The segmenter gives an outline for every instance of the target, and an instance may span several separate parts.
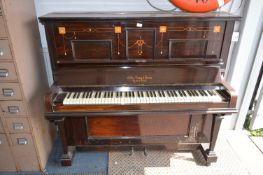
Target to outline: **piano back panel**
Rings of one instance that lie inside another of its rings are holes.
[[[61,86],[106,86],[139,85],[155,85],[159,84],[165,85],[178,84],[198,84],[219,83],[221,82],[219,69],[218,67],[190,66],[149,66],[117,67],[97,67],[93,66],[95,67],[81,68],[83,67],[75,68],[62,69],[56,72],[54,76],[54,84]]]

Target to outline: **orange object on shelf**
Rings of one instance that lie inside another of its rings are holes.
[[[197,12],[195,13],[202,12],[207,12],[215,10],[220,7],[224,5],[229,2],[231,1],[229,0],[170,0],[171,4],[172,3],[179,8],[185,11],[192,12]]]

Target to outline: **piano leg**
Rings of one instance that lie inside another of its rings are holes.
[[[215,114],[211,117],[213,117],[212,121],[211,130],[210,143],[208,147],[207,144],[201,144],[199,148],[201,150],[202,154],[203,155],[207,165],[210,165],[211,162],[216,162],[217,160],[217,156],[214,150],[216,142],[218,135],[219,130],[220,128],[221,122],[223,118],[221,115]]]
[[[68,146],[66,135],[65,127],[64,123],[64,119],[57,121],[56,122],[58,126],[59,132],[59,133],[61,141],[63,152],[63,153],[60,159],[62,167],[63,166],[71,166],[75,151],[75,147],[73,146]]]

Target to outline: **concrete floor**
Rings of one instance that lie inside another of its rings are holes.
[[[243,131],[221,131],[219,138],[225,138],[228,148],[229,144],[234,153],[230,155],[235,157],[236,160],[237,158],[239,163],[238,167],[242,166],[242,168],[246,169],[247,173],[245,174],[256,175],[263,175],[263,154],[258,148],[252,141],[249,137],[247,132]],[[85,156],[79,155],[84,157],[81,162],[82,168],[77,167],[74,165],[70,168],[64,168],[60,166],[57,161],[57,171],[53,163],[53,172],[49,172],[49,174],[53,174],[53,173],[58,175],[65,174],[69,175],[72,174],[76,175],[80,174],[82,175],[93,174],[91,170],[88,174],[87,171],[83,172],[79,172],[80,169],[87,169],[87,166],[84,164],[90,165],[93,160],[96,160],[96,168],[105,166],[105,170],[107,166],[107,154],[99,153],[77,153],[80,154],[85,154]],[[0,173],[2,175],[39,175],[42,173],[27,172],[29,173]],[[190,162],[187,168],[191,169],[195,169],[197,165]],[[156,175],[159,173],[153,172],[152,174]],[[87,156],[89,157],[86,162],[85,160]],[[92,160],[90,157],[89,155],[92,155]],[[207,169],[204,166],[203,169]],[[71,169],[74,170],[71,173]],[[63,170],[67,169],[66,172]],[[78,162],[77,160],[74,162]],[[49,170],[48,168],[47,166],[47,170]],[[225,173],[228,175],[229,173]],[[232,175],[234,173],[230,173]]]
[[[252,175],[262,175],[263,173],[263,155],[261,151],[258,148],[251,140],[248,135],[249,134],[245,131],[229,131],[221,133],[225,138],[232,148],[236,154],[236,155],[249,172]]]
[[[132,156],[128,156],[129,152],[110,152],[109,157],[109,162],[108,175],[128,175],[132,174],[147,175],[209,175],[263,175],[263,155],[251,140],[246,131],[221,131],[218,138],[215,150],[218,157],[217,163],[213,163],[209,166],[205,166],[202,163],[203,158],[199,152],[201,151],[187,152],[149,151],[147,157],[143,156],[143,152],[137,151]]]

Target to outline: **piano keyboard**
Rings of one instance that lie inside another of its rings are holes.
[[[110,104],[127,104],[160,103],[182,103],[205,102],[222,102],[223,100],[222,98],[216,90],[149,90],[151,91],[146,90],[146,91],[106,91],[97,91],[75,92],[67,92],[63,102],[64,105],[72,105],[76,104],[77,105]]]

